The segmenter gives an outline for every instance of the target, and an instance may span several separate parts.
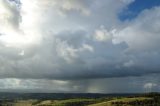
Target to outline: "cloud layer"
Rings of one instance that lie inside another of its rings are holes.
[[[134,0],[101,0],[101,2],[98,0],[53,0],[55,1],[47,0],[28,0],[14,1],[0,0],[0,55],[0,79],[7,81],[9,85],[11,81],[17,84],[22,83],[22,87],[18,85],[14,88],[22,88],[26,90],[27,86],[23,86],[24,83],[28,83],[30,88],[33,89],[37,86],[36,84],[48,82],[47,88],[52,83],[56,89],[63,88],[61,91],[67,91],[69,86],[67,85],[71,85],[73,91],[77,92],[81,89],[83,90],[78,92],[86,92],[95,91],[90,89],[89,85],[92,86],[94,85],[91,80],[106,78],[110,79],[115,78],[115,79],[120,78],[134,76],[143,76],[158,73],[160,73],[160,50],[159,46],[160,36],[160,7],[154,7],[151,9],[142,11],[137,17],[130,21],[123,22],[117,17],[129,4],[134,2]],[[149,81],[143,88],[158,87],[155,83],[151,84]],[[54,92],[54,89],[50,90]],[[107,81],[105,80],[101,82]]]

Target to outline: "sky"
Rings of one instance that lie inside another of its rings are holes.
[[[0,0],[0,91],[3,92],[63,92],[76,93],[128,93],[151,92],[160,92],[160,11],[160,0]]]

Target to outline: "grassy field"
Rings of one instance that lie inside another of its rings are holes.
[[[120,96],[111,97],[93,98],[81,98],[67,99],[55,100],[57,99],[45,100],[36,99],[38,100],[31,99],[29,100],[14,100],[11,102],[6,102],[6,101],[1,104],[0,105],[1,106],[160,106],[160,95],[158,94],[150,94],[152,95],[147,95],[131,96],[125,97],[127,96],[118,97]]]
[[[136,105],[141,106],[145,105],[146,106],[146,105],[150,106],[153,101],[153,98],[141,97],[136,97],[132,98],[124,98],[116,99],[108,101],[106,101],[104,102],[91,105],[88,106],[138,106]]]
[[[81,98],[83,99],[80,98],[78,99],[74,99],[60,100],[50,100],[42,101],[34,105],[37,106],[87,106],[87,105],[96,103],[100,100],[96,99],[85,99]]]

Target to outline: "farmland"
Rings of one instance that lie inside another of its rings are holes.
[[[43,98],[42,100],[42,93],[41,96],[38,94],[17,94],[20,96],[15,95],[11,95],[15,97],[11,99],[10,100],[8,95],[7,98],[3,97],[3,100],[1,97],[0,105],[3,106],[160,106],[160,94],[156,93],[150,93],[148,94],[124,94],[126,95],[118,94],[109,95],[95,94],[56,94],[57,98],[57,100],[54,95],[55,94],[44,94],[44,96],[49,97],[47,98]],[[67,95],[69,96],[65,98],[65,95]],[[45,96],[47,95],[49,95],[49,96]],[[21,98],[19,97],[22,96]]]

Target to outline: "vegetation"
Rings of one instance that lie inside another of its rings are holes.
[[[22,99],[24,98],[16,99],[9,99],[3,98],[5,99],[0,99],[0,106],[160,106],[160,94],[156,93],[151,93],[147,94],[143,94],[128,96],[124,95],[118,96],[120,95],[114,96],[116,95],[112,96],[100,97],[94,98],[96,97],[90,98],[92,97],[75,98],[72,94],[72,98],[69,99],[68,97],[65,99],[59,99],[61,98],[53,99]],[[88,93],[87,95],[89,95]]]
[[[51,101],[46,104],[45,105],[43,100],[41,103],[35,105],[40,106],[85,106],[91,104],[96,103],[96,100],[94,99],[69,99],[67,100],[63,100],[55,101]]]
[[[113,100],[100,103],[92,105],[89,106],[151,106],[153,102],[153,99],[152,98],[140,97],[135,97],[133,98],[125,98],[117,99]]]
[[[154,93],[149,93],[151,94],[146,94],[130,97],[123,97],[107,101],[102,102],[100,103],[89,105],[90,106],[160,106],[160,94]]]

